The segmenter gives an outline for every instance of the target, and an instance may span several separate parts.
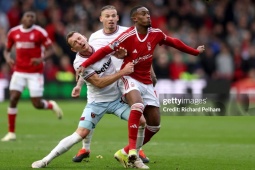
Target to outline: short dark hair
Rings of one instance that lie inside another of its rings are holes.
[[[130,17],[132,17],[135,12],[137,12],[137,9],[144,7],[140,5],[139,6],[135,6],[135,7],[131,9],[130,13]]]
[[[107,5],[101,8],[101,15],[104,10],[111,9],[116,10],[115,6],[111,5]]]
[[[74,33],[79,33],[76,31],[70,31],[66,36],[66,43],[68,44],[69,48],[71,48],[73,47],[69,44],[68,39],[73,36]]]

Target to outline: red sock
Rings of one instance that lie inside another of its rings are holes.
[[[136,142],[137,138],[138,130],[140,119],[140,118],[142,114],[140,111],[135,110],[131,110],[128,122],[128,127],[129,143],[129,150],[134,149],[136,149]]]
[[[8,128],[9,132],[13,132],[14,134],[15,130],[15,126],[16,118],[16,114],[8,114],[8,122],[9,128],[8,126],[9,130]]]
[[[53,107],[52,103],[48,102],[48,106],[47,109],[51,109],[51,111]]]
[[[123,148],[126,153],[128,154],[129,152],[129,145],[128,145]]]
[[[151,131],[147,128],[145,128],[145,134],[143,144],[144,146],[148,141],[149,143],[150,139],[158,132],[153,132]]]

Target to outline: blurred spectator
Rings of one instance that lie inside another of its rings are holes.
[[[60,58],[60,69],[58,71],[56,75],[56,77],[58,81],[67,82],[71,82],[75,80],[75,72],[73,68],[73,66],[74,65],[70,64],[70,58],[67,56],[65,55]]]
[[[201,62],[201,66],[203,69],[206,75],[204,76],[208,79],[214,79],[216,75],[215,76],[216,70],[216,63],[215,56],[212,49],[213,48],[207,47],[204,53],[202,54],[201,54],[200,58]]]
[[[234,75],[233,82],[237,81],[243,78],[245,78],[245,69],[243,68],[246,68],[245,63],[241,56],[240,46],[239,48],[239,46],[235,46],[233,49],[235,50],[233,50],[234,60]]]
[[[172,61],[171,61],[169,69],[170,77],[173,80],[175,80],[180,78],[181,74],[187,71],[187,67],[183,60],[181,53],[179,51],[175,51],[173,54]]]
[[[162,51],[158,54],[157,55],[159,56],[155,56],[155,61],[153,66],[155,74],[157,75],[157,79],[168,79],[170,78],[169,73],[169,60],[167,52],[164,48],[161,48]]]
[[[224,79],[231,80],[233,77],[234,67],[233,62],[233,58],[231,54],[230,53],[229,49],[226,44],[222,43],[220,52],[216,57],[216,68],[217,78],[220,79]]]
[[[45,80],[48,81],[56,81],[56,77],[57,73],[59,70],[59,69],[54,63],[52,58],[48,58],[50,59],[46,60],[45,64],[44,71]]]

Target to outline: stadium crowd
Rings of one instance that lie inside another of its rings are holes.
[[[75,53],[71,52],[65,41],[65,37],[67,33],[73,30],[77,31],[89,37],[91,33],[103,27],[98,18],[102,6],[109,4],[113,5],[117,8],[120,18],[119,24],[125,26],[132,26],[129,15],[131,8],[139,4],[144,5],[150,9],[151,13],[152,26],[159,28],[172,37],[176,37],[192,47],[196,47],[200,44],[205,44],[207,50],[198,57],[182,53],[170,47],[163,46],[157,48],[154,54],[154,68],[158,79],[162,78],[174,80],[179,79],[224,79],[233,82],[246,78],[255,68],[255,10],[254,8],[255,2],[251,0],[232,0],[216,1],[212,0],[208,1],[202,0],[143,0],[141,1],[131,0],[39,0],[0,0],[0,78],[10,79],[12,72],[5,62],[3,55],[3,51],[6,40],[7,32],[9,29],[19,24],[22,14],[28,10],[34,10],[37,15],[37,24],[46,29],[55,46],[56,52],[52,58],[47,60],[44,73],[46,81],[75,81],[74,71],[72,67],[72,63],[75,57]]]

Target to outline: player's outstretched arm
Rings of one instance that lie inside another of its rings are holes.
[[[96,74],[95,74],[87,79],[86,81],[90,82],[93,85],[99,88],[103,88],[113,83],[123,76],[130,74],[133,72],[134,72],[134,64],[130,62],[130,63],[127,64],[123,69],[118,72],[114,74],[103,77],[100,77]]]
[[[203,45],[198,47],[199,48],[195,49],[183,43],[181,40],[167,36],[164,42],[165,45],[171,46],[183,52],[193,55],[197,56],[198,55],[202,52],[204,51],[204,47]]]

